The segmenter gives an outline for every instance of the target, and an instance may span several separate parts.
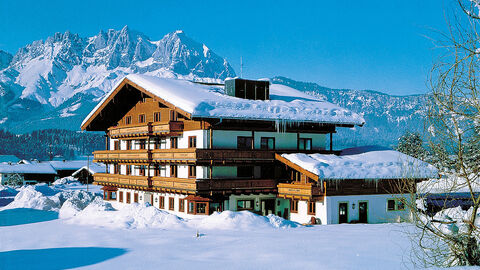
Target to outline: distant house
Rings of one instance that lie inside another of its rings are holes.
[[[88,166],[84,166],[76,171],[72,174],[72,177],[76,178],[82,183],[92,183],[93,181],[93,175],[96,173],[102,173],[106,172],[106,168],[105,164],[99,163],[93,163]]]
[[[19,184],[29,184],[39,182],[43,182],[50,183],[54,181],[57,176],[57,173],[53,167],[48,163],[34,163],[32,164],[0,164],[0,184],[5,184],[14,181]]]
[[[70,176],[75,172],[84,166],[87,166],[87,160],[62,160],[60,161],[49,161],[49,164],[54,168],[57,173],[57,176],[61,178],[63,177]],[[90,162],[90,166],[95,166],[93,162],[91,160]]]
[[[21,160],[19,158],[14,155],[0,155],[0,163],[17,163]]]

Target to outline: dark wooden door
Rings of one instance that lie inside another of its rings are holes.
[[[265,215],[274,214],[275,212],[275,199],[269,199],[265,200],[262,200],[261,203],[261,207],[262,215],[267,216]]]
[[[359,222],[362,223],[368,223],[368,203],[366,202],[359,202]]]
[[[348,203],[339,203],[338,213],[339,215],[339,223],[347,223],[348,221]]]

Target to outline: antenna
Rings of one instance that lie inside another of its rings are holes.
[[[243,66],[242,55],[240,58],[240,78],[243,78]]]

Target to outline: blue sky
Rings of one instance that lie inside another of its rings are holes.
[[[0,49],[13,53],[19,48],[35,40],[44,39],[56,32],[72,31],[86,37],[97,34],[100,29],[120,29],[125,25],[144,33],[153,40],[161,39],[164,34],[179,29],[184,30],[188,36],[205,44],[219,55],[226,57],[236,71],[240,74],[240,56],[244,61],[244,78],[260,78],[281,75],[297,80],[316,82],[324,86],[335,88],[368,89],[399,95],[427,92],[426,80],[435,55],[434,44],[426,37],[435,35],[432,29],[445,30],[445,11],[455,7],[455,0],[351,1],[249,1],[146,1],[142,0],[128,1],[119,0],[115,1],[14,1],[0,0]]]

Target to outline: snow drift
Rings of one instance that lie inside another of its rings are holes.
[[[224,229],[229,230],[252,230],[266,228],[274,229],[281,228],[296,228],[299,224],[274,215],[262,216],[246,211],[237,212],[225,211],[220,213],[216,212],[211,215],[189,219],[183,219],[166,211],[155,208],[148,203],[144,204],[133,203],[129,204],[123,204],[115,203],[115,207],[96,194],[77,189],[80,184],[69,178],[58,180],[50,187],[45,184],[40,184],[22,187],[12,202],[0,210],[16,208],[28,208],[47,211],[55,211],[59,213],[59,217],[67,223],[95,226],[117,229],[141,229],[146,228],[175,229],[184,228],[208,230]],[[9,194],[16,191],[4,187],[2,190],[8,190]]]

